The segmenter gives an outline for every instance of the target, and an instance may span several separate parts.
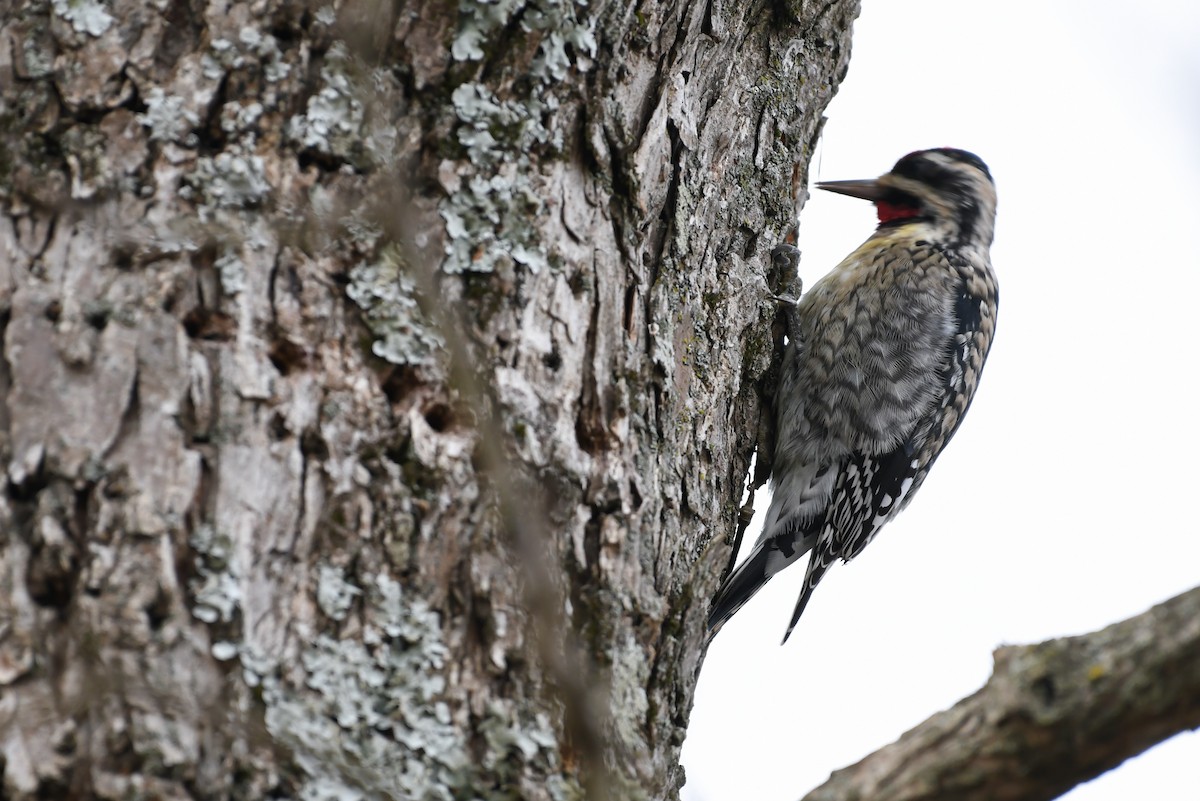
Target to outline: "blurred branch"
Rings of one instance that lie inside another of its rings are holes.
[[[1130,619],[1089,634],[1030,645],[998,648],[992,675],[982,689],[902,735],[898,741],[833,774],[827,782],[806,795],[802,801],[960,801],[1037,801],[1055,798],[1179,732],[1200,727],[1200,590],[1199,586]]]
[[[523,462],[513,454],[513,437],[501,419],[503,407],[484,377],[491,373],[475,354],[470,342],[471,310],[467,304],[444,303],[438,280],[439,266],[411,248],[412,234],[404,226],[406,219],[381,215],[379,222],[395,243],[404,249],[409,275],[426,301],[423,308],[445,341],[448,385],[472,411],[478,435],[474,459],[479,476],[491,490],[505,535],[524,568],[523,594],[538,661],[551,681],[547,691],[561,704],[568,741],[581,769],[580,778],[589,801],[607,801],[618,783],[604,756],[615,743],[605,730],[609,719],[606,688],[595,685],[596,663],[566,616],[566,596],[554,557],[556,533]],[[402,194],[388,197],[394,208],[407,208],[408,199]]]

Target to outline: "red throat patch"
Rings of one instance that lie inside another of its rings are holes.
[[[915,207],[891,204],[884,201],[877,201],[876,204],[878,219],[880,223],[885,223],[897,220],[912,218],[918,216],[920,210]]]

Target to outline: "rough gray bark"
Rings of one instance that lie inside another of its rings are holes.
[[[5,5],[0,20],[0,449],[9,479],[0,499],[0,744],[4,798],[573,798],[583,793],[672,798],[681,777],[678,760],[700,657],[706,603],[727,560],[773,349],[766,255],[794,222],[821,113],[845,70],[856,0],[787,3],[343,2],[288,0],[32,0]]]
[[[1133,618],[1086,635],[997,649],[993,675],[981,690],[931,718],[857,764],[834,773],[827,782],[804,797],[804,801],[956,801],[965,797],[982,801],[1049,801],[1181,731],[1200,728],[1200,588],[1196,588]]]

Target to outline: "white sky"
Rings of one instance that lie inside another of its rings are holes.
[[[794,801],[828,777],[978,688],[987,679],[995,646],[1083,633],[1135,614],[1200,583],[1200,531],[1195,506],[1200,430],[1197,341],[1200,335],[1200,4],[1194,0],[965,2],[961,0],[864,0],[848,77],[828,111],[829,120],[812,168],[814,181],[874,177],[911,150],[948,145],[974,151],[988,163],[999,187],[1000,208],[993,257],[1002,290],[997,337],[972,411],[909,509],[850,565],[838,565],[825,577],[787,646],[779,647],[804,572],[799,564],[772,581],[715,638],[701,676],[683,758],[689,778],[684,801]],[[1200,733],[1184,734],[1065,796],[1071,801],[1186,800],[1200,798]],[[808,287],[867,236],[875,221],[870,203],[816,192],[801,220],[802,273]]]

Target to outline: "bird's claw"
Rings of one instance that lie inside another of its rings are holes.
[[[801,253],[795,246],[787,243],[781,243],[774,248],[771,253],[772,263],[779,272],[784,281],[788,281],[797,274]]]
[[[797,310],[804,284],[798,274],[800,251],[794,246],[787,243],[782,243],[774,248],[771,253],[772,263],[786,289],[782,294],[774,294],[769,297],[785,310],[787,321],[787,331],[789,339],[794,342],[799,342],[800,322]]]

